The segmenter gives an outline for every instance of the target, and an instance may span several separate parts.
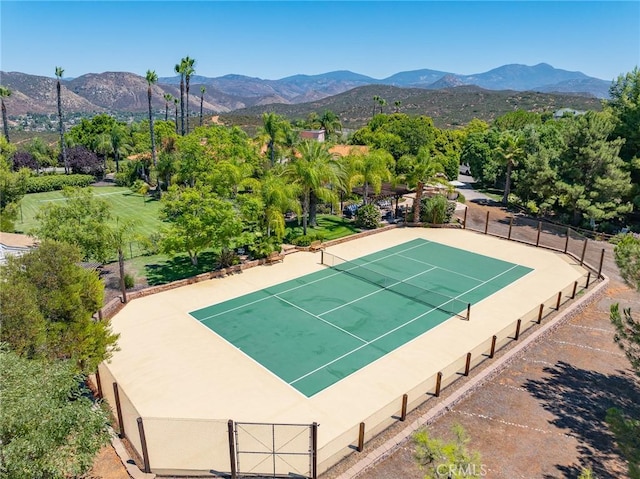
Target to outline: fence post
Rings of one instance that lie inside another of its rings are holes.
[[[536,246],[537,248],[539,245],[540,237],[541,233],[542,223],[540,220],[538,223],[537,233]]]
[[[231,475],[231,479],[237,479],[237,473],[236,456],[235,447],[234,428],[234,424],[233,420],[228,420],[228,436],[230,459]]]
[[[586,283],[585,288],[587,288],[587,290],[590,284],[591,274],[590,270],[587,275]]]
[[[599,262],[598,275],[598,279],[602,279],[603,278],[601,273],[602,271],[604,259],[605,251],[604,247],[601,252],[600,263]]]
[[[510,219],[509,229],[508,231],[508,235],[507,239],[510,240],[511,238],[512,229],[513,223],[513,219],[514,221],[513,215]]]
[[[489,211],[487,211],[486,216],[485,230],[484,232],[485,236],[488,232],[489,220]]]
[[[119,427],[119,437],[124,439],[125,435],[124,424],[121,407],[119,395],[119,391],[117,382],[113,382],[114,398],[116,405],[116,410]]]
[[[578,284],[578,281],[575,281],[573,287],[571,298],[572,299],[574,299],[575,298]]]
[[[468,352],[466,358],[466,362],[464,376],[468,376],[469,375],[471,360],[471,352]]]
[[[490,350],[489,358],[494,358],[496,345],[497,337],[498,336],[494,335],[492,337],[491,349]]]
[[[137,417],[137,421],[141,444],[143,458],[144,468],[143,472],[147,473],[151,472],[150,468],[148,452],[146,438],[144,430],[143,421],[141,417]]]
[[[565,245],[564,249],[564,253],[566,254],[568,250],[568,246],[570,237],[570,233],[571,229],[569,226],[567,229]]]
[[[96,369],[95,378],[96,376],[96,384],[98,391],[98,396],[101,400],[103,397],[103,395],[101,381],[99,370],[99,369],[100,368]]]
[[[442,376],[442,372],[438,372],[437,375],[436,385],[435,392],[435,397],[439,397],[440,396],[441,384]]]
[[[312,426],[312,472],[311,470],[312,475],[312,479],[317,479],[317,456],[318,442],[317,438],[318,424],[317,422],[313,422],[311,428]]]
[[[359,428],[358,446],[357,448],[358,452],[362,452],[364,447],[365,422],[361,422]]]
[[[320,263],[323,265],[325,264],[324,261],[324,250],[322,249],[320,250],[321,254],[321,259]]]
[[[588,238],[585,238],[583,248],[581,257],[580,262],[581,267],[584,263],[584,260],[586,252],[588,240]]]
[[[464,211],[463,224],[463,229],[466,229],[467,217],[468,207],[465,207]]]
[[[517,341],[519,338],[521,326],[521,319],[518,319],[517,322],[516,330],[514,339]]]
[[[544,303],[541,303],[539,309],[538,317],[537,322],[537,324],[540,324],[542,319],[542,316],[544,308]]]
[[[400,421],[405,421],[406,419],[407,410],[408,396],[407,394],[403,394],[402,401],[402,406],[401,410]]]
[[[560,310],[560,306],[562,295],[562,291],[559,291],[557,298],[556,306],[556,310],[558,311]]]

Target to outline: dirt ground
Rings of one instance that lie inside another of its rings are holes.
[[[582,467],[590,467],[599,479],[626,478],[626,466],[604,420],[607,408],[618,407],[640,416],[640,382],[633,374],[623,353],[613,342],[614,331],[609,320],[609,305],[619,302],[622,307],[640,308],[640,295],[622,283],[613,260],[611,245],[605,245],[606,251],[603,272],[612,279],[603,296],[522,353],[504,369],[430,425],[428,431],[432,437],[450,437],[451,426],[456,423],[462,424],[471,437],[470,449],[480,452],[486,478],[577,478]],[[408,440],[357,477],[371,479],[423,478],[424,474],[417,466],[413,458],[413,444]],[[126,479],[130,477],[112,447],[105,447],[96,460],[91,476],[97,479]],[[364,453],[355,453],[323,475],[323,479],[334,479],[362,458],[378,444],[398,433],[405,423],[398,423],[365,446]],[[492,218],[509,215],[499,207],[469,203],[471,215],[482,219],[490,210]],[[407,416],[407,425],[435,404],[431,400]]]

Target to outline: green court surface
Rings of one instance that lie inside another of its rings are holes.
[[[475,304],[529,273],[529,268],[422,239],[417,239],[344,263],[326,252],[323,256],[327,269],[192,312],[192,316],[303,394],[310,397],[449,319],[457,320],[466,317],[467,304]]]

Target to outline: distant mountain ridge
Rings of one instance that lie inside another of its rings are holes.
[[[293,105],[317,101],[343,93],[356,88],[372,85],[436,90],[469,86],[475,86],[487,90],[504,90],[572,94],[606,99],[611,83],[582,73],[563,70],[543,63],[533,66],[515,64],[505,65],[483,73],[465,75],[428,69],[400,72],[383,79],[376,79],[346,70],[314,75],[299,74],[276,80],[269,80],[234,74],[213,78],[197,75],[190,77],[190,112],[199,111],[201,86],[205,87],[203,109],[208,112],[225,113],[248,108],[273,104]],[[68,112],[93,112],[114,111],[140,113],[147,110],[147,82],[143,76],[125,72],[106,72],[98,74],[91,73],[62,81],[64,110]],[[10,115],[24,115],[28,113],[56,114],[55,79],[16,72],[0,72],[0,83],[12,91],[13,95],[5,100]],[[152,104],[154,109],[164,111],[165,106],[164,93],[179,97],[180,76],[161,78],[152,88]]]

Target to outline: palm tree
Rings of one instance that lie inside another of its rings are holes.
[[[56,89],[57,91],[57,103],[59,122],[59,129],[61,150],[61,154],[65,171],[65,175],[69,173],[66,151],[64,136],[64,127],[62,115],[61,92],[61,86],[60,79],[62,78],[64,71],[61,67],[55,67],[55,75],[57,79]]]
[[[127,136],[127,133],[124,125],[120,124],[115,124],[110,133],[111,145],[111,152],[113,153],[116,164],[116,172],[119,172],[119,162],[121,157],[129,153],[130,146]]]
[[[401,105],[402,105],[402,101],[397,100],[394,102],[395,108],[395,113],[399,113]]]
[[[179,100],[176,98],[174,98],[173,101],[174,101],[175,111],[175,126],[176,134],[179,134],[178,127],[178,104]]]
[[[274,234],[280,240],[284,237],[285,231],[285,221],[284,216],[288,211],[292,211],[299,215],[301,212],[300,202],[298,200],[300,193],[299,185],[290,182],[283,174],[279,174],[275,169],[271,169],[264,176],[258,187],[259,194],[265,209],[264,215],[264,219],[268,237]]]
[[[185,85],[184,81],[185,77],[185,71],[184,58],[180,63],[175,65],[174,71],[180,75],[180,92],[181,126],[180,130],[183,137],[185,135],[184,112],[184,89]],[[177,129],[177,115],[176,117],[176,131]]]
[[[508,205],[508,197],[510,193],[512,170],[525,155],[525,151],[523,147],[524,140],[521,134],[508,130],[500,134],[499,144],[496,153],[501,164],[507,167],[506,173],[505,186],[502,201],[504,205]]]
[[[387,103],[387,101],[385,99],[381,98],[379,98],[378,102],[380,106],[380,114],[384,113],[383,112],[383,108]]]
[[[4,99],[11,95],[11,90],[4,86],[0,86],[0,98],[2,114],[4,135],[8,144],[10,142],[8,126],[6,105],[5,104]]]
[[[333,157],[329,151],[326,143],[322,143],[312,140],[303,140],[298,149],[300,158],[295,158],[286,165],[285,174],[289,181],[300,188],[302,200],[303,234],[307,234],[307,225],[315,226],[315,216],[311,210],[312,197],[328,202],[337,202],[337,195],[330,185],[343,185],[344,173],[339,164]]]
[[[414,217],[413,222],[420,223],[420,212],[425,183],[434,181],[438,182],[442,182],[437,175],[444,172],[443,166],[438,162],[434,160],[426,147],[421,147],[411,166],[411,172],[401,179],[406,180],[408,185],[416,187],[413,209],[414,209]]]
[[[262,117],[263,123],[261,130],[262,135],[266,137],[268,142],[267,145],[267,150],[269,154],[271,167],[275,164],[275,152],[276,146],[284,140],[284,127],[286,120],[280,116],[272,112],[267,113],[263,113]]]
[[[351,185],[363,185],[363,202],[367,205],[369,193],[370,186],[376,194],[380,193],[383,182],[392,180],[391,169],[394,163],[393,156],[384,150],[375,150],[365,155],[357,154],[350,157],[352,174],[350,178]]]
[[[152,162],[154,168],[156,165],[156,157],[155,138],[153,121],[152,108],[152,85],[156,84],[158,80],[158,76],[155,71],[147,70],[146,75],[146,80],[148,84],[147,97],[148,95],[148,110],[151,144],[151,150]]]
[[[188,56],[182,59],[181,64],[183,64],[186,90],[186,133],[189,134],[189,98],[190,82],[190,78],[195,72],[194,66],[196,61]]]
[[[375,116],[377,107],[381,98],[380,96],[376,95],[375,94],[373,98],[374,104],[372,118]]]
[[[169,103],[172,102],[173,98],[171,94],[167,93],[166,92],[163,96],[163,97],[165,101],[165,121],[168,121],[168,113]]]
[[[201,94],[200,103],[200,126],[204,125],[203,124],[203,101],[206,90],[205,86],[201,86],[200,90]]]
[[[328,139],[342,129],[342,125],[338,117],[334,112],[330,110],[326,110],[323,114],[318,121],[322,129],[324,129]]]

